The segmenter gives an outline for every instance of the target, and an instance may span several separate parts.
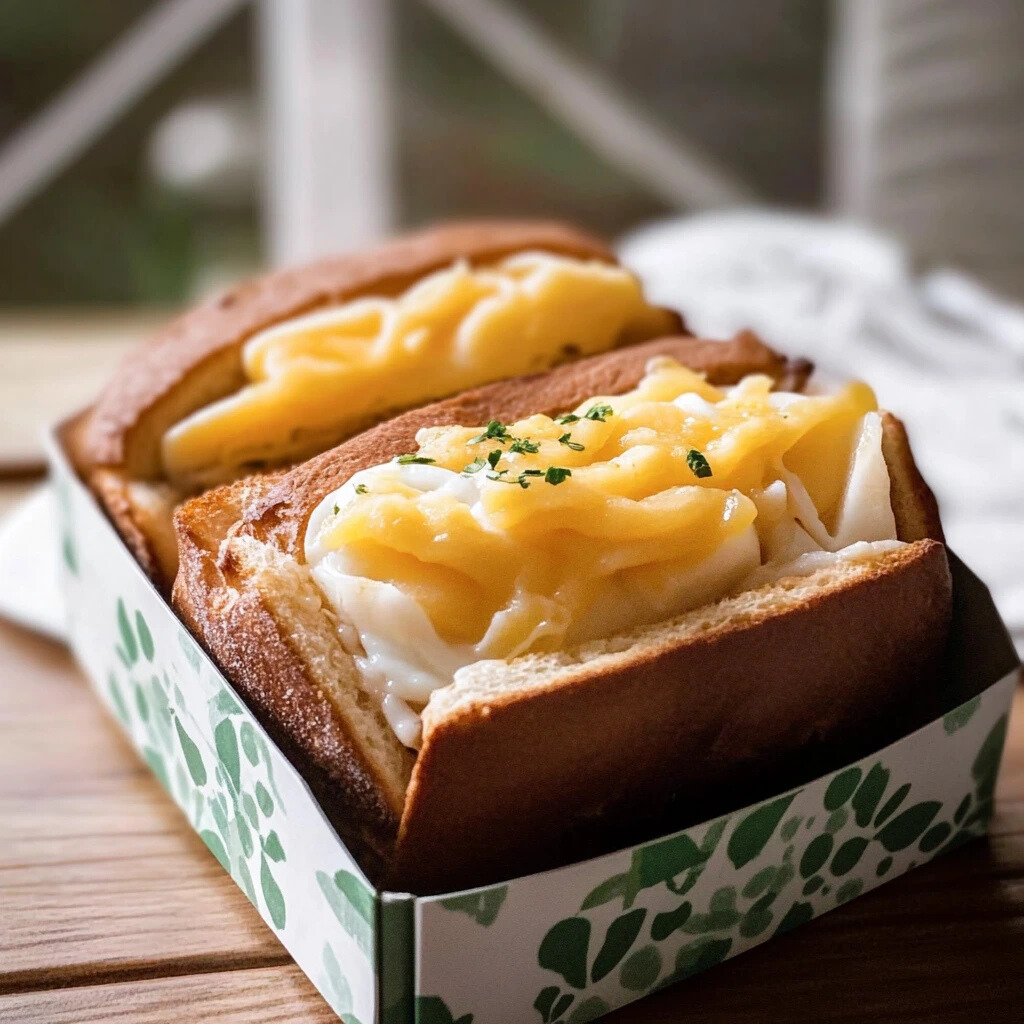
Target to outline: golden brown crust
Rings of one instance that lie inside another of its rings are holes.
[[[944,546],[926,539],[897,550],[865,578],[834,587],[793,606],[730,622],[641,658],[628,651],[598,672],[585,663],[566,671],[562,680],[524,697],[510,696],[452,711],[426,733],[409,788],[390,885],[422,894],[466,887],[539,870],[573,852],[555,845],[577,824],[599,816],[604,829],[622,820],[656,814],[660,805],[739,785],[807,745],[853,734],[874,717],[888,714],[919,690],[943,645],[951,611],[951,582]]]
[[[799,391],[813,368],[806,360],[790,360],[765,345],[751,333],[744,332],[727,342],[685,337],[662,338],[598,355],[539,374],[490,384],[397,416],[296,467],[249,510],[247,528],[262,539],[272,539],[281,548],[300,558],[306,522],[318,503],[356,472],[415,449],[415,433],[424,426],[457,425],[475,426],[495,419],[510,422],[535,413],[554,414],[567,411],[593,395],[624,393],[638,384],[650,359],[667,355],[708,377],[713,384],[730,385],[751,373],[764,373]]]
[[[94,465],[122,466],[132,479],[157,479],[160,475],[159,440],[171,425],[198,408],[228,394],[242,383],[241,349],[245,340],[263,328],[313,309],[369,293],[395,294],[419,277],[462,257],[475,263],[492,261],[522,249],[540,249],[570,256],[615,261],[603,242],[568,225],[542,221],[480,221],[440,226],[388,242],[375,249],[326,259],[312,265],[275,272],[242,284],[180,317],[147,343],[128,356],[95,405],[87,429],[81,455]]]
[[[883,411],[881,415],[883,428],[882,452],[890,473],[890,497],[899,538],[910,541],[926,538],[945,541],[937,503],[933,493],[921,475],[915,462],[904,424],[890,412]]]
[[[388,800],[359,753],[358,737],[351,736],[327,696],[311,682],[303,660],[264,603],[258,589],[249,585],[223,543],[238,520],[245,501],[272,481],[259,476],[228,485],[187,502],[175,517],[182,568],[173,590],[173,605],[183,620],[201,642],[315,792],[340,832],[371,869],[391,852],[401,808]]]
[[[61,442],[72,463],[99,501],[127,546],[145,573],[165,595],[169,596],[177,565],[177,545],[172,522],[173,510],[182,497],[167,484],[132,481],[120,470],[90,467],[85,451],[86,435],[91,409],[87,409],[67,421],[60,429]]]
[[[100,468],[89,474],[87,482],[100,501],[130,550],[151,580],[166,594],[177,570],[177,547],[172,524],[173,510],[182,497],[167,484],[128,480],[120,471]]]

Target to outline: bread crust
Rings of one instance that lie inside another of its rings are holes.
[[[402,808],[402,794],[389,793],[384,779],[375,774],[360,753],[360,742],[313,679],[299,651],[265,602],[259,589],[246,580],[246,569],[231,552],[230,541],[246,501],[272,484],[272,478],[261,476],[239,481],[192,499],[176,515],[175,524],[180,542],[181,568],[172,595],[173,606],[194,635],[200,639],[244,699],[254,708],[267,731],[309,784],[341,834],[371,871],[390,857]]]
[[[569,225],[545,221],[494,221],[446,224],[390,241],[370,250],[330,258],[306,266],[278,271],[243,283],[181,316],[148,342],[129,354],[92,409],[80,455],[92,466],[121,466],[132,479],[159,479],[159,440],[170,426],[192,412],[242,385],[241,347],[248,338],[264,328],[320,307],[368,294],[397,294],[413,281],[462,257],[473,263],[490,262],[521,250],[539,249],[573,257],[615,262],[615,257],[601,241]]]
[[[918,470],[903,422],[890,412],[884,410],[881,415],[882,423],[882,453],[890,472],[890,497],[899,538],[910,541],[926,538],[945,541],[936,498]]]
[[[834,741],[901,707],[921,687],[943,646],[951,612],[951,582],[944,545],[924,539],[896,550],[860,577],[832,587],[794,605],[723,622],[686,640],[640,655],[630,650],[598,667],[587,663],[567,668],[561,678],[525,695],[513,694],[451,710],[432,723],[427,710],[423,743],[410,782],[390,883],[420,894],[487,883],[553,866],[551,843],[597,816],[609,830],[629,817],[655,817],[660,806],[730,789],[727,808],[742,806],[744,777],[771,768],[808,744]],[[563,846],[555,858],[575,855]]]

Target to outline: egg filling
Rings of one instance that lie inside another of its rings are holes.
[[[622,267],[595,260],[582,260],[539,252],[523,252],[488,267],[472,268],[464,260],[426,276],[397,296],[364,297],[278,324],[253,336],[243,347],[244,384],[238,391],[191,414],[166,432],[162,444],[163,470],[170,481],[187,488],[235,477],[246,467],[299,459],[326,447],[389,413],[488,382],[546,369],[570,357],[599,353],[619,344],[671,332],[673,315],[646,303],[638,280]]]
[[[772,392],[773,380],[756,374],[722,390],[670,359],[657,359],[635,389],[620,396],[596,396],[557,418],[537,414],[514,424],[427,428],[417,435],[418,450],[358,473],[319,504],[308,523],[304,551],[316,582],[343,622],[343,641],[356,658],[366,689],[380,698],[383,712],[403,743],[416,748],[420,733],[419,713],[434,690],[450,683],[458,669],[473,662],[564,649],[662,620],[784,575],[809,572],[835,557],[856,557],[872,546],[897,544],[876,398],[868,386],[854,382],[827,396]]]

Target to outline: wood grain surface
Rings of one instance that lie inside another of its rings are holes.
[[[329,1009],[119,736],[63,648],[0,622],[0,1022],[168,1022],[329,1021]],[[926,1021],[1017,1022],[1024,1016],[1024,692],[1018,694],[991,837],[897,880],[808,925],[675,988],[644,999],[606,1018],[615,1024],[682,1020],[782,1022]]]
[[[168,318],[167,313],[114,310],[70,309],[64,312],[4,312],[0,319],[0,476],[43,468],[42,434],[46,427],[88,403],[97,394],[122,357]]]
[[[279,967],[256,968],[251,970],[127,981],[119,984],[91,985],[72,990],[50,990],[17,995],[0,1002],[1,1019],[28,1024],[85,1024],[89,1022],[132,1024],[169,1024],[173,1021],[216,1021],[220,1024],[313,1024],[338,1020],[294,963]]]

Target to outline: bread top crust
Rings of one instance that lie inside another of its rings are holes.
[[[415,434],[423,427],[454,425],[476,426],[494,419],[510,422],[538,413],[553,415],[569,410],[593,395],[618,395],[635,387],[644,376],[649,359],[665,355],[706,376],[714,384],[727,386],[754,372],[769,375],[784,389],[800,390],[813,368],[806,360],[791,360],[768,347],[750,332],[744,332],[727,342],[685,337],[662,338],[615,350],[532,376],[496,382],[399,415],[292,469],[246,511],[243,528],[264,541],[271,541],[298,560],[304,560],[303,538],[310,515],[324,497],[347,481],[357,471],[389,461],[392,457],[415,450]]]
[[[241,352],[244,342],[258,331],[316,308],[369,294],[394,295],[422,276],[462,258],[474,264],[492,262],[518,251],[539,250],[576,258],[616,262],[614,255],[600,240],[569,225],[551,221],[511,221],[491,220],[443,225],[387,242],[373,249],[330,258],[298,268],[282,270],[250,280],[184,314],[126,358],[97,401],[85,426],[77,456],[87,466],[119,466],[137,479],[157,479],[161,476],[159,444],[165,430],[188,414],[236,389],[243,383]]]

